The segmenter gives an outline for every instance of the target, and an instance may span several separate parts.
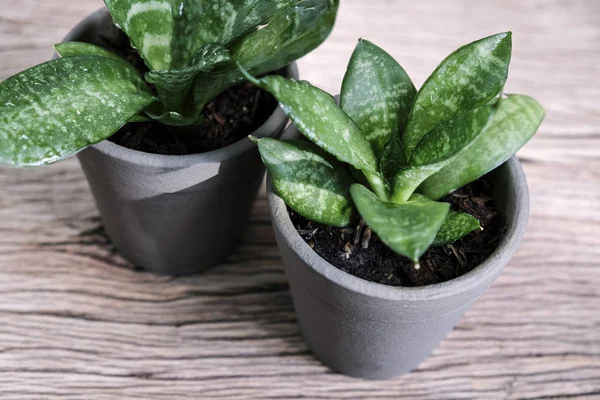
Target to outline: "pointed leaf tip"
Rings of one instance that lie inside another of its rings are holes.
[[[409,160],[414,149],[424,136],[430,132],[440,124],[468,111],[487,103],[501,91],[506,81],[512,52],[511,33],[501,33],[475,41],[460,48],[444,59],[423,85],[417,94],[403,139],[405,155]]]
[[[351,195],[360,214],[365,221],[387,246],[397,253],[410,258],[413,262],[418,263],[420,257],[427,251],[434,239],[449,211],[449,204],[434,202],[409,202],[402,204],[392,204],[383,202],[373,193],[365,187],[359,184],[353,184],[350,189]]]
[[[340,99],[340,106],[353,120],[358,126],[371,145],[380,160],[386,146],[392,138],[399,138],[405,127],[416,92],[414,85],[405,71],[395,59],[384,50],[367,40],[361,39],[356,46],[348,65],[343,81]]]
[[[499,166],[510,158],[533,137],[543,120],[545,115],[544,109],[535,99],[522,95],[508,95],[500,104],[483,130],[475,139],[469,148],[459,152],[453,159],[438,172],[432,175],[420,185],[417,191],[433,199],[437,199],[479,178]]]

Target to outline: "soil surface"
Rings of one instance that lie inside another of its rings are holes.
[[[306,219],[289,209],[289,213],[294,225],[301,236],[317,254],[336,267],[357,277],[370,281],[393,286],[423,286],[448,281],[469,272],[493,253],[506,230],[505,217],[495,209],[488,180],[484,177],[446,196],[442,201],[450,203],[453,210],[466,212],[474,216],[479,220],[483,230],[477,230],[451,245],[430,248],[420,260],[420,269],[416,270],[411,260],[397,254],[390,249],[361,221],[354,226],[343,228],[331,227],[315,223]]]
[[[245,138],[256,130],[270,117],[277,106],[277,100],[269,93],[245,81],[240,85],[227,90],[206,106],[203,112],[204,122],[196,127],[193,131],[183,133],[156,122],[128,123],[108,140],[125,147],[149,153],[172,155],[196,154],[223,148]],[[112,24],[103,33],[93,40],[94,44],[101,46],[122,56],[132,64],[143,74],[148,73],[148,68],[137,52],[130,45],[128,37]],[[275,73],[281,74],[282,70]]]

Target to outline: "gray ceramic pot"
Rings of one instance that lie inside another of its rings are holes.
[[[272,186],[268,184],[268,201],[276,238],[280,250],[301,330],[308,345],[317,357],[334,370],[351,376],[374,379],[385,379],[410,371],[418,366],[456,325],[469,306],[485,292],[517,250],[527,225],[529,210],[528,190],[525,177],[519,161],[514,157],[491,173],[496,206],[507,216],[507,231],[498,248],[486,261],[470,272],[456,279],[444,283],[415,288],[393,287],[366,281],[343,272],[320,257],[307,245],[294,228],[282,199],[273,192]],[[295,136],[288,131],[285,136]]]
[[[108,235],[122,254],[134,263],[157,273],[178,275],[198,272],[214,266],[233,250],[244,230],[247,218],[264,175],[264,170],[255,145],[248,140],[242,140],[225,148],[197,155],[173,156],[150,154],[128,149],[106,140],[79,153],[78,158],[89,182]],[[70,33],[65,40],[87,41],[93,33],[110,27],[111,19],[106,10],[100,10],[87,18]],[[289,120],[278,107],[268,121],[252,135],[259,137],[280,135]],[[293,63],[287,70],[287,76],[295,78],[299,75]]]

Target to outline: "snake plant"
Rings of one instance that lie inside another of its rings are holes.
[[[55,45],[56,52],[62,57],[26,70],[0,83],[0,163],[15,166],[33,166],[55,162],[109,137],[129,121],[154,120],[172,127],[193,126],[202,122],[202,111],[207,104],[221,93],[244,80],[236,64],[240,64],[254,75],[262,75],[279,69],[311,51],[323,42],[332,30],[340,0],[104,0],[115,22],[127,35],[149,70],[144,76],[118,55],[92,44],[73,42]]]
[[[511,32],[497,34],[474,42],[455,51],[442,62],[418,91],[403,68],[385,51],[366,40],[360,40],[351,58],[343,81],[339,106],[332,96],[306,82],[271,76],[258,79],[245,72],[247,79],[274,95],[303,135],[311,141],[285,141],[268,138],[255,139],[274,188],[288,206],[309,220],[332,226],[346,227],[359,215],[391,250],[410,259],[418,266],[418,260],[431,246],[452,243],[480,227],[479,221],[471,215],[450,210],[450,204],[438,200],[453,191],[477,179],[506,161],[534,135],[544,117],[544,110],[533,98],[522,95],[504,95],[503,90],[507,77],[512,49]]]

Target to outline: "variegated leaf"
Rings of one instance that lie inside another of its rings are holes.
[[[397,253],[407,257],[417,263],[419,259],[427,250],[433,242],[449,210],[449,203],[411,201],[403,204],[394,204],[382,202],[377,196],[362,185],[354,184],[350,190],[352,197],[361,216],[385,244]]]
[[[176,35],[175,18],[176,9],[174,1],[168,0],[105,0],[106,5],[118,26],[123,29],[130,39],[133,45],[152,70],[169,70],[173,65],[173,54],[172,50],[173,40]]]
[[[275,71],[302,57],[320,45],[330,33],[333,27],[339,4],[339,0],[304,0],[295,5],[281,10],[269,21],[268,25],[245,36],[231,46],[230,50],[232,59],[256,76]],[[224,66],[206,74],[202,74],[196,79],[193,96],[193,103],[196,110],[200,110],[209,102],[226,89],[242,81],[242,75],[233,63]]]
[[[300,141],[284,141],[268,138],[258,139],[258,147],[262,158],[269,172],[270,178],[274,188],[287,205],[306,218],[319,223],[334,226],[347,226],[350,222],[354,209],[349,192],[350,185],[354,182],[350,174],[344,166],[312,143]]]
[[[200,107],[193,107],[195,100],[189,95],[190,91],[196,80],[201,79],[202,75],[208,77],[212,84],[215,78],[210,76],[209,72],[221,65],[232,60],[228,49],[221,45],[214,43],[210,43],[201,48],[194,58],[193,63],[190,67],[178,70],[160,71],[151,71],[146,74],[147,81],[155,85],[161,102],[164,107],[163,113],[177,110],[178,113],[184,113],[188,118],[195,119],[200,113],[205,103]],[[230,69],[237,72],[234,65],[230,65]]]
[[[441,124],[422,139],[416,147],[410,160],[409,164],[413,166],[419,166],[437,163],[448,159],[456,154],[460,151],[464,151],[482,131],[488,122],[493,111],[493,106],[484,106],[472,110],[453,119]]]
[[[472,110],[440,125],[423,138],[414,151],[408,166],[401,168],[394,176],[392,180],[392,190],[391,201],[398,203],[406,202],[421,183],[440,170],[462,151],[467,151],[477,137],[487,124],[493,109],[493,106],[484,106]]]
[[[401,140],[397,137],[393,137],[386,146],[380,160],[380,172],[384,179],[391,181],[395,178],[399,171],[406,167],[407,167],[407,161],[403,152]]]
[[[445,219],[432,244],[432,246],[440,246],[453,243],[461,239],[470,233],[480,228],[480,223],[478,219],[467,213],[454,211],[450,211]]]
[[[440,170],[448,161],[443,161],[433,164],[418,166],[406,166],[401,168],[392,179],[391,184],[391,194],[389,200],[394,203],[398,204],[402,204],[408,201],[411,196],[423,181]]]
[[[216,43],[225,45],[265,23],[282,8],[295,4],[299,0],[221,0],[208,2],[204,0],[104,0],[116,22],[127,34],[151,69],[157,71],[173,69],[182,69],[190,66],[193,55],[207,43]]]
[[[93,56],[100,56],[110,58],[116,61],[118,61],[135,70],[134,66],[118,55],[102,47],[87,43],[81,42],[63,42],[54,46],[56,52],[59,56],[64,58],[69,57],[90,55]]]
[[[298,81],[277,76],[268,76],[261,79],[256,79],[246,73],[246,78],[258,86],[270,92],[281,104],[285,112],[297,126],[299,131],[320,147],[340,160],[350,164],[364,172],[377,174],[377,161],[374,153],[369,143],[360,130],[347,114],[341,110],[332,96],[305,81]]]
[[[480,224],[478,219],[469,214],[451,210],[446,217],[431,246],[439,246],[453,243],[458,240],[464,237],[475,230],[480,229]],[[425,196],[418,194],[414,194],[410,199],[411,203],[413,201],[429,203],[434,201]]]
[[[53,60],[32,68],[10,78],[0,84],[0,162],[16,166],[32,166],[51,163],[67,157],[92,144],[102,141],[114,133],[130,119],[148,107],[155,99],[139,74],[121,62],[102,56],[75,56]]]
[[[204,46],[210,43],[216,43],[224,45],[232,44],[236,40],[254,31],[263,24],[269,24],[271,19],[281,10],[298,3],[299,0],[222,0],[216,1],[196,0],[174,0],[176,38],[174,42],[175,59],[177,63],[175,67],[187,66],[189,62],[189,57],[194,54]]]
[[[487,126],[477,137],[469,148],[460,152],[445,166],[438,172],[429,178],[419,187],[418,191],[430,198],[437,199],[477,179],[505,162],[523,146],[535,134],[545,115],[544,109],[537,101],[530,97],[522,95],[510,95],[507,99],[502,99]]]
[[[366,40],[361,39],[355,49],[349,63],[342,85],[340,107],[354,120],[370,142],[376,154],[380,157],[391,138],[399,138],[405,127],[416,92],[414,85],[407,74],[397,61],[381,48]]]
[[[453,53],[442,62],[427,80],[417,94],[403,139],[405,155],[409,160],[414,149],[426,134],[430,132],[440,124],[472,109],[486,104],[500,92],[506,82],[511,55],[511,32],[494,35],[477,41],[462,47]]]
[[[234,59],[254,76],[274,71],[305,55],[320,45],[330,34],[334,25],[339,5],[339,0],[303,0],[294,5],[280,10],[264,27],[251,33],[231,46],[231,52]]]

